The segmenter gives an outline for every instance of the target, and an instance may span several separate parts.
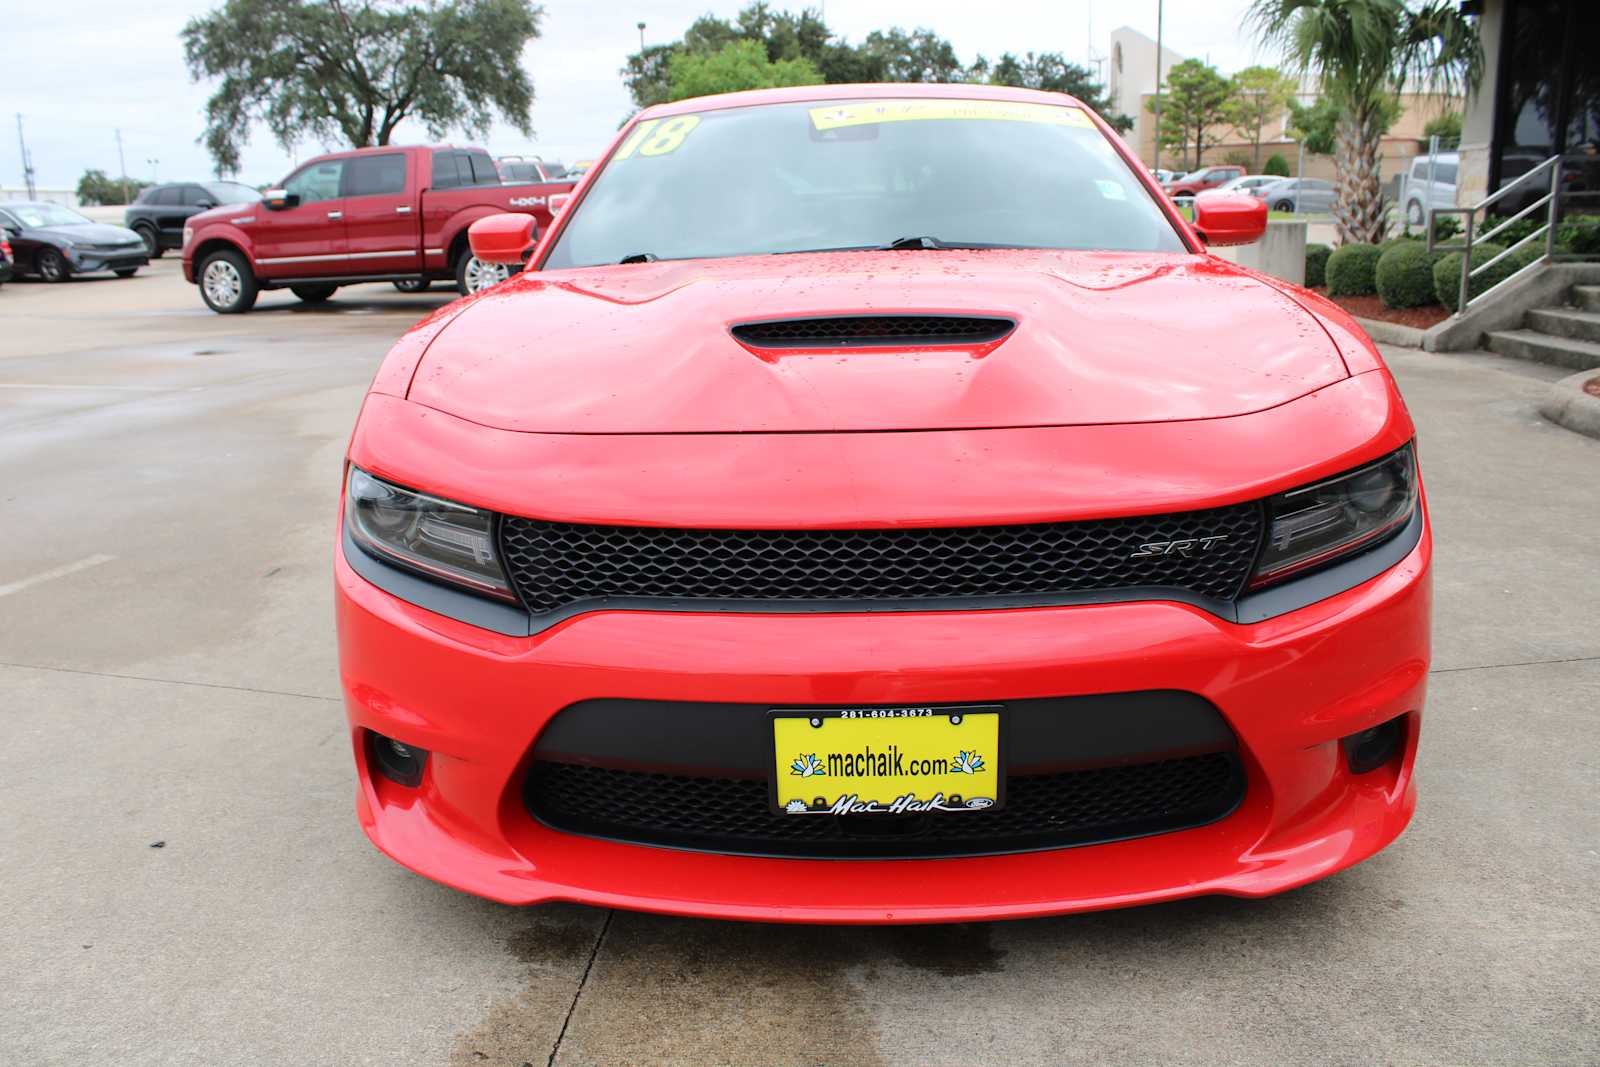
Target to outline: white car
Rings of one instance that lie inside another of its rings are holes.
[[[1430,157],[1426,155],[1416,157],[1402,179],[1400,198],[1407,222],[1411,226],[1425,225],[1428,210],[1440,208],[1454,208],[1456,204],[1457,177],[1459,168],[1459,154],[1455,152],[1443,152]]]

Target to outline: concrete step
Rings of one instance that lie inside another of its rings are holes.
[[[1587,311],[1559,308],[1530,309],[1526,314],[1525,325],[1531,330],[1562,337],[1594,342],[1600,342],[1600,311]]]
[[[1581,310],[1596,312],[1600,312],[1600,285],[1579,285],[1572,286],[1572,301]]]
[[[1489,332],[1485,336],[1485,345],[1489,350],[1505,356],[1523,359],[1576,370],[1585,370],[1600,367],[1600,343],[1552,335],[1522,328],[1518,330]]]

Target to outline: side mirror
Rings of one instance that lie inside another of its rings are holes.
[[[292,194],[281,188],[267,189],[263,195],[263,204],[269,210],[277,211],[298,206],[300,202],[299,194]]]
[[[195,206],[200,210],[208,210],[217,206],[213,201],[201,199],[203,200],[198,201]]]
[[[1250,244],[1258,241],[1265,233],[1268,214],[1266,202],[1249,195],[1228,193],[1198,194],[1194,200],[1194,228],[1207,246],[1218,247]]]
[[[469,245],[474,256],[482,262],[512,266],[522,266],[536,243],[536,221],[532,216],[518,213],[500,213],[481,218],[471,224],[468,231]]]
[[[548,196],[547,201],[547,205],[553,217],[562,212],[567,205],[571,198],[571,193],[556,193]]]

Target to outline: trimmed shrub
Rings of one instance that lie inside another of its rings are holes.
[[[1326,265],[1332,250],[1329,245],[1318,243],[1311,243],[1306,246],[1305,263],[1305,287],[1316,288],[1326,284]]]
[[[1458,310],[1460,277],[1463,253],[1453,252],[1442,256],[1433,266],[1433,275],[1436,295],[1440,303],[1452,312]],[[1488,271],[1481,273],[1472,279],[1468,298],[1477,295],[1512,272],[1508,267],[1511,256]],[[1475,260],[1480,264],[1503,252],[1505,247],[1493,243],[1474,245]]]
[[[1594,217],[1580,216],[1561,223],[1557,228],[1557,243],[1578,254],[1587,255],[1600,254],[1600,218]]]
[[[1435,218],[1434,233],[1436,242],[1446,242],[1461,231],[1461,222],[1457,216],[1443,216]],[[1425,226],[1420,232],[1425,241],[1426,235]]]
[[[1378,260],[1375,271],[1375,288],[1383,303],[1390,308],[1409,308],[1433,304],[1437,301],[1433,275],[1434,262],[1440,255],[1427,253],[1424,242],[1410,241],[1391,241]]]
[[[1344,244],[1331,252],[1326,265],[1326,277],[1329,294],[1351,296],[1372,295],[1375,291],[1375,278],[1376,264],[1383,250],[1375,244]]]
[[[1262,170],[1262,174],[1283,177],[1289,177],[1291,173],[1288,162],[1282,154],[1274,153],[1265,163]]]

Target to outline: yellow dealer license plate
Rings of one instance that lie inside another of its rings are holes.
[[[798,816],[817,814],[908,814],[933,811],[978,812],[998,807],[1002,801],[1000,708],[991,706],[798,710],[777,710],[772,713],[775,765],[771,795],[775,811]]]

